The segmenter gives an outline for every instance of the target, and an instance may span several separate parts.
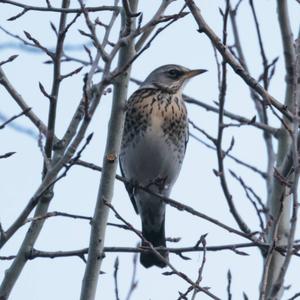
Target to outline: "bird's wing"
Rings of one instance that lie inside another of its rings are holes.
[[[141,88],[135,91],[130,97],[127,102],[127,109],[131,109],[129,108],[133,105],[134,106],[135,101],[137,101],[141,99],[141,98],[145,98],[153,94],[153,88],[148,88],[144,87],[146,88]],[[133,184],[128,183],[124,183],[126,189],[128,193],[135,210],[137,214],[139,214],[134,194],[135,194],[135,188]],[[122,176],[126,178],[124,170],[122,168],[122,164],[120,159],[119,162],[119,163]],[[125,124],[126,126],[126,122],[125,120]]]
[[[186,127],[185,142],[185,147],[184,152],[186,152],[187,146],[187,144],[189,140],[189,124],[188,122]]]
[[[139,214],[136,202],[134,196],[134,192],[135,188],[132,184],[124,182],[125,187],[129,195],[130,199],[132,203],[136,213]],[[123,172],[121,160],[119,160],[119,163],[122,176],[126,178],[125,175],[124,170]]]

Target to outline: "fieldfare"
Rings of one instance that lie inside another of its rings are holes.
[[[125,185],[136,212],[141,215],[143,237],[155,247],[166,247],[165,234],[165,205],[160,198],[141,189],[137,186],[142,186],[157,194],[168,197],[180,171],[185,153],[188,139],[188,122],[187,111],[182,96],[182,90],[189,79],[206,71],[202,69],[190,70],[182,66],[169,64],[153,70],[139,88],[129,99],[126,108],[126,116],[120,156],[120,166],[122,174],[130,183]],[[142,265],[147,268],[155,265],[162,268],[166,266],[165,262],[151,251],[141,253],[140,260]],[[168,261],[168,252],[158,248],[159,253]],[[142,247],[148,244],[142,241]]]

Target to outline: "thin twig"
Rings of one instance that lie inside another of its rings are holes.
[[[7,59],[3,61],[0,62],[0,66],[2,66],[7,63],[14,61],[18,56],[19,55],[13,55],[11,56]]]
[[[223,59],[221,69],[221,82],[219,94],[219,106],[218,129],[218,134],[217,138],[216,145],[218,164],[218,170],[215,174],[219,177],[222,189],[228,204],[230,211],[238,225],[241,230],[246,233],[250,233],[251,231],[246,224],[239,214],[236,208],[232,198],[233,198],[229,190],[225,175],[224,162],[224,153],[222,149],[222,145],[223,133],[224,129],[223,124],[224,109],[226,93],[227,85],[227,63],[224,57]],[[226,0],[226,6],[225,11],[223,17],[223,43],[226,47],[227,41],[227,24],[229,13],[229,0]]]
[[[120,300],[119,295],[118,278],[119,262],[119,260],[118,255],[115,260],[114,267],[114,276],[115,290],[114,288],[115,294],[115,298],[116,300]]]
[[[284,104],[281,103],[272,96],[252,77],[234,57],[228,49],[224,43],[220,42],[220,39],[208,25],[203,18],[199,8],[198,8],[193,0],[185,0],[198,25],[198,30],[200,33],[204,32],[215,46],[226,61],[240,77],[264,99],[267,105],[273,105],[277,109],[285,116],[292,121],[293,116]]]
[[[0,159],[4,159],[9,157],[15,154],[17,152],[7,152],[7,153],[0,155]],[[0,234],[0,238],[2,236],[1,232]]]
[[[133,256],[133,270],[131,279],[131,283],[127,294],[126,300],[130,300],[131,297],[136,288],[137,288],[138,282],[136,278],[137,268],[137,258],[138,256],[136,252]]]
[[[298,212],[299,203],[298,202],[298,187],[300,172],[299,158],[298,137],[299,120],[295,117],[293,121],[292,147],[293,155],[293,167],[294,171],[293,178],[293,184],[291,189],[293,201],[292,202],[292,213],[290,221],[290,228],[288,237],[287,241],[288,241],[287,253],[284,260],[279,272],[278,276],[273,284],[268,296],[276,298],[283,286],[284,279],[288,269],[293,253],[293,247],[296,231]],[[298,115],[300,103],[300,84],[299,80],[300,76],[300,36],[296,41],[296,47],[295,73],[293,79],[294,90],[293,101],[293,109],[295,116]]]
[[[116,210],[110,203],[106,203],[109,207],[115,214],[118,219],[119,219],[126,225],[138,236],[146,243],[153,253],[166,263],[166,265],[173,271],[165,273],[165,275],[170,275],[175,274],[182,279],[187,282],[194,288],[198,291],[202,292],[208,296],[213,299],[220,300],[220,298],[211,293],[207,288],[203,288],[197,284],[192,281],[185,273],[179,271],[165,258],[156,250],[150,242],[145,239],[141,233],[137,230],[120,215]]]
[[[245,192],[246,196],[250,201],[250,202],[253,206],[259,219],[259,222],[262,233],[266,232],[265,231],[265,228],[264,221],[261,215],[262,213],[265,214],[268,212],[260,197],[255,193],[251,187],[247,186],[243,179],[239,176],[238,176],[231,170],[229,170],[230,174],[240,183]],[[256,200],[255,202],[250,195],[250,194],[253,195]],[[258,208],[256,201],[258,202],[261,207],[262,208]]]
[[[201,237],[201,242],[203,246],[203,252],[202,261],[198,271],[198,277],[196,281],[194,282],[198,285],[199,285],[202,279],[202,275],[203,273],[204,267],[206,260],[206,242],[205,237],[204,235],[202,239]],[[195,288],[191,299],[191,300],[195,300],[198,291]]]
[[[296,293],[295,295],[288,299],[286,300],[294,300],[300,297],[300,292]],[[300,0],[299,0],[299,2],[300,4]]]
[[[30,107],[26,109],[20,113],[10,118],[6,121],[0,125],[0,130],[4,128],[5,128],[5,126],[13,121],[18,118],[28,113],[31,109]]]
[[[247,168],[256,173],[257,173],[265,179],[266,177],[266,173],[260,170],[256,167],[245,162],[237,158],[237,157],[230,154],[229,154],[226,156],[232,159],[232,160],[241,165]],[[213,150],[217,150],[216,149],[215,147],[210,145],[199,138],[193,134],[191,133],[189,133],[190,136],[208,148]],[[224,150],[223,151],[224,153]]]
[[[83,9],[71,8],[60,8],[51,6],[50,8],[49,6],[45,7],[33,6],[9,0],[0,0],[0,3],[13,5],[14,6],[22,8],[27,11],[33,10],[32,11],[46,12],[50,12],[67,13],[65,14],[72,13],[81,13]],[[104,6],[90,7],[85,7],[85,10],[89,12],[110,11],[118,11],[121,9],[117,6],[108,6],[102,5]]]
[[[0,66],[0,83],[7,91],[23,111],[26,111],[25,116],[27,116],[36,127],[39,131],[41,131],[45,136],[47,133],[47,127],[42,121],[30,108],[26,102],[21,95],[17,91],[10,82],[6,76],[2,68]],[[58,138],[54,137],[55,142],[57,142]]]
[[[232,275],[230,270],[228,270],[227,275],[227,297],[228,295],[227,299],[229,300],[232,300],[231,286],[232,280]]]
[[[153,195],[154,195],[162,201],[176,209],[187,212],[197,217],[202,218],[216,225],[217,226],[222,228],[230,232],[234,233],[247,239],[253,240],[252,239],[252,237],[251,232],[249,235],[241,231],[234,229],[234,228],[224,224],[221,222],[198,211],[189,206],[183,204],[170,198],[164,197],[162,195],[155,193],[147,188],[139,185],[137,185],[137,187]],[[79,160],[74,164],[77,164],[88,168],[93,170],[102,172],[102,168],[97,166],[94,164],[87,163]],[[132,184],[132,182],[121,176],[117,175],[116,174],[116,179],[122,181],[123,183],[127,183]]]

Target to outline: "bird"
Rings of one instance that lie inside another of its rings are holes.
[[[164,268],[169,260],[166,249],[165,226],[165,204],[155,193],[168,198],[172,188],[179,174],[185,154],[189,135],[187,110],[182,95],[183,88],[191,78],[208,71],[204,69],[196,69],[192,70],[176,64],[167,64],[159,67],[152,71],[140,86],[129,98],[125,106],[126,114],[119,158],[119,162],[122,176],[126,178],[125,186],[136,212],[141,217],[142,233],[142,246],[147,247],[149,242],[155,247],[160,247],[164,249],[156,248],[163,259],[152,251],[143,251],[140,256],[140,262],[146,268],[154,266]],[[144,187],[155,194],[149,193],[140,187]]]

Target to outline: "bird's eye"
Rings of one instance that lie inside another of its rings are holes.
[[[168,73],[169,77],[174,78],[175,78],[175,79],[180,77],[182,74],[182,72],[176,69],[172,69],[168,71]]]

